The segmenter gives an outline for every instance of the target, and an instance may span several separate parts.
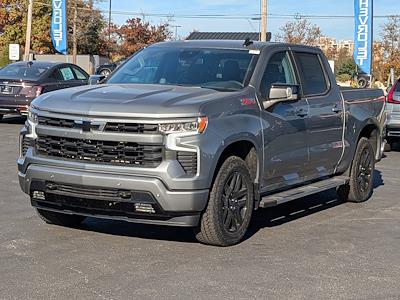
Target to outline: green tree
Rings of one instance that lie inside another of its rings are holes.
[[[28,0],[1,0],[0,7],[0,57],[3,57],[2,64],[8,63],[8,59],[6,59],[6,50],[8,48],[8,44],[15,43],[22,45],[22,50],[25,43],[26,19],[26,13],[28,6]],[[51,0],[43,0],[40,4],[36,2],[33,8],[32,35],[32,50],[38,53],[52,53],[52,48],[49,33],[50,28],[51,8]]]
[[[342,64],[338,66],[337,73],[338,76],[345,74],[352,76],[353,76],[356,71],[356,67],[357,68],[354,60],[353,57],[348,57]]]
[[[72,54],[73,41],[72,37],[73,31],[73,18],[75,1],[77,2],[77,21],[76,25],[77,29],[77,50],[78,54],[105,54],[104,47],[105,41],[102,36],[102,32],[105,27],[106,23],[101,11],[95,8],[93,0],[71,0],[67,2],[68,32],[68,43],[69,53]]]

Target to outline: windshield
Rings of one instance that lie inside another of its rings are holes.
[[[193,86],[228,91],[234,91],[239,90],[246,86],[253,71],[253,59],[255,56],[244,50],[187,48],[153,47],[145,49],[138,53],[116,71],[107,81],[107,83],[129,83],[170,85]]]
[[[0,69],[0,77],[6,79],[15,79],[19,80],[24,79],[35,80],[39,78],[43,73],[49,69],[49,67],[43,66],[38,66],[31,63],[28,63],[24,64],[11,64],[7,66],[2,69]]]

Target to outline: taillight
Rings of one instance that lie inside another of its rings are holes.
[[[394,98],[394,94],[396,87],[399,83],[399,82],[396,84],[394,84],[389,92],[388,96],[387,97],[387,102],[389,103],[396,104],[400,104],[400,101],[399,100],[395,100]]]
[[[39,96],[42,92],[43,91],[43,87],[41,86],[25,86],[24,88],[23,86],[19,93],[21,95],[23,95],[27,97],[28,98],[35,98]]]

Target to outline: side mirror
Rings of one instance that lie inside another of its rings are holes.
[[[103,75],[91,75],[88,80],[88,84],[91,85],[96,85],[101,83],[106,77]]]
[[[270,89],[269,95],[269,99],[265,101],[264,102],[264,108],[266,109],[277,103],[282,102],[291,101],[295,101],[300,99],[299,87],[298,85],[278,84],[273,84]]]

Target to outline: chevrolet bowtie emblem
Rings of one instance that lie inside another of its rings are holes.
[[[100,125],[99,124],[95,124],[90,121],[74,121],[75,125],[74,128],[80,129],[84,132],[89,132],[93,129],[99,129]]]

